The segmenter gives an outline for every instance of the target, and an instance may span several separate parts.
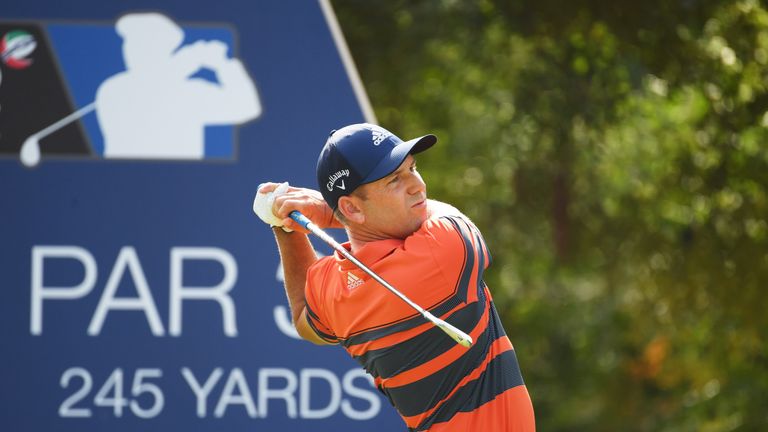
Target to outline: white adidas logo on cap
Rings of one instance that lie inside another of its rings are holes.
[[[380,128],[373,126],[375,127],[369,127],[372,133],[373,145],[376,146],[380,145],[383,140],[389,137],[392,134],[382,128]]]

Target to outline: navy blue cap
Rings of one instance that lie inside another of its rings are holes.
[[[339,198],[350,194],[361,185],[373,182],[389,175],[399,167],[408,155],[424,151],[437,142],[437,137],[432,134],[405,141],[383,128],[374,124],[362,123],[347,126],[331,132],[318,158],[316,171],[319,188],[326,202],[334,211],[338,205]]]

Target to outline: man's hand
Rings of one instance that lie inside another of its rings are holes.
[[[253,211],[262,221],[273,227],[282,227],[284,231],[291,232],[292,230],[282,225],[284,225],[282,220],[274,214],[273,209],[274,202],[277,196],[284,194],[287,190],[289,186],[287,182],[278,185],[271,191],[262,192],[261,190],[257,191],[253,204]]]
[[[323,199],[319,191],[289,186],[285,183],[280,184],[271,182],[260,185],[258,189],[257,198],[260,194],[267,195],[274,192],[271,207],[271,212],[276,221],[266,222],[274,226],[278,226],[304,233],[310,232],[288,216],[292,211],[297,210],[303,214],[320,228],[340,228],[344,227],[333,217],[333,212]]]

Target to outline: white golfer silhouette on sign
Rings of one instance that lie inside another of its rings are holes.
[[[182,46],[185,31],[169,18],[159,13],[131,13],[119,18],[115,27],[123,41],[122,50],[126,69],[104,80],[97,89],[95,101],[87,105],[29,137],[23,144],[20,154],[22,162],[28,166],[35,166],[40,160],[40,140],[87,114],[95,110],[104,141],[103,157],[119,159],[172,159],[197,160],[205,158],[205,126],[240,125],[258,117],[262,110],[256,88],[240,60],[227,56],[228,47],[226,43],[217,40],[197,42]],[[215,75],[216,83],[194,75],[206,69]]]
[[[123,53],[127,70],[105,80],[99,88],[96,97],[96,111],[104,139],[104,156],[108,158],[137,158],[202,159],[205,153],[204,126],[242,123],[259,116],[261,109],[255,86],[239,60],[227,58],[227,45],[219,41],[202,41],[179,48],[184,36],[182,29],[165,16],[155,13],[127,14],[118,20],[116,27],[118,33],[123,39]],[[204,68],[216,73],[218,84],[191,76]]]

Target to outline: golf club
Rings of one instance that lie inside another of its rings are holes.
[[[313,223],[301,213],[297,211],[290,212],[290,217],[305,228],[317,236],[341,254],[383,286],[398,297],[457,342],[461,346],[468,348],[472,345],[473,341],[470,336],[445,321],[438,318],[412,301],[358,260],[346,249],[334,239],[320,228]]]
[[[29,136],[24,142],[20,151],[20,157],[21,161],[25,166],[30,167],[36,166],[40,160],[40,147],[39,140],[57,131],[72,122],[87,114],[95,109],[95,101],[66,116],[45,128]]]

